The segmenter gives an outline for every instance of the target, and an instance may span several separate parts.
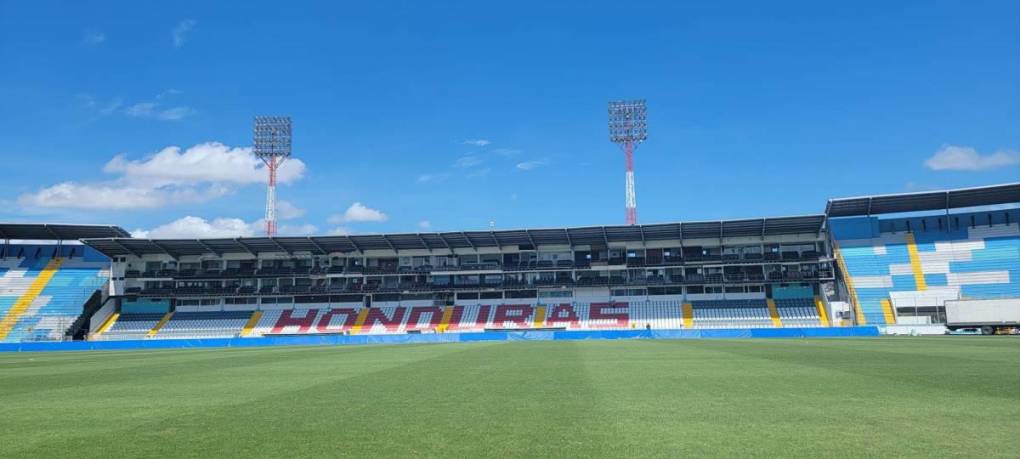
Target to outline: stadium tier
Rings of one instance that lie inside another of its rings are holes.
[[[937,322],[945,318],[939,316],[939,308],[945,300],[1011,298],[1020,297],[1020,209],[990,211],[919,217],[884,219],[877,217],[855,217],[831,219],[830,224],[839,261],[845,267],[847,288],[860,306],[857,321],[870,324],[894,324],[899,318],[920,317]]]
[[[783,326],[782,319],[771,314],[765,300],[725,300],[721,301],[701,301],[690,304],[672,301],[527,304],[489,304],[446,306],[387,306],[367,308],[357,304],[334,306],[324,304],[282,309],[239,311],[144,313],[121,314],[105,332],[96,333],[92,339],[203,338],[314,334],[380,334],[475,332],[498,330],[585,330],[676,329],[685,328],[759,328]],[[814,320],[809,323],[791,314],[787,314],[799,326],[822,326],[817,310],[797,312]],[[814,299],[805,299],[806,304],[816,304]],[[685,317],[685,309],[693,312]]]
[[[129,234],[122,229],[112,226],[14,223],[0,225],[0,237],[4,242],[0,247],[0,342],[66,340],[71,329],[85,321],[85,304],[109,282],[111,264],[107,257],[90,247],[78,243],[76,239],[90,237],[123,237]],[[64,240],[76,240],[72,243],[64,244]]]
[[[5,246],[6,251],[0,265],[0,341],[10,342],[52,340],[61,340],[74,322],[82,315],[84,303],[108,281],[110,264],[108,259],[92,249],[81,245],[30,245],[17,244]]]
[[[100,312],[92,322],[92,339],[264,336],[271,334],[453,332],[516,329],[750,328],[783,326],[777,309],[765,300],[773,298],[802,298],[812,304],[823,297],[821,284],[835,279],[824,228],[824,215],[633,226],[411,234],[182,240],[90,239],[85,242],[111,256],[114,276],[109,290],[117,305]],[[118,325],[127,317],[131,325]],[[143,335],[137,328],[151,327]],[[247,322],[238,311],[248,312]]]
[[[0,271],[0,339],[8,341],[47,340],[81,336],[101,340],[247,337],[298,334],[368,334],[472,332],[490,330],[553,329],[561,330],[763,328],[946,323],[944,303],[948,300],[1020,298],[1020,192],[1020,184],[968,189],[830,200],[823,215],[623,226],[308,237],[266,237],[160,240],[131,238],[120,228],[99,226],[0,224],[0,236],[6,239]],[[85,243],[61,244],[68,237]]]

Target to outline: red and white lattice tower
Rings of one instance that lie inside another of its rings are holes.
[[[265,221],[266,236],[274,236],[276,232],[276,181],[278,168],[291,155],[291,143],[292,125],[290,117],[266,116],[256,116],[254,122],[254,130],[253,153],[266,164],[266,169],[268,173]]]
[[[608,114],[609,135],[611,142],[616,143],[624,151],[626,168],[625,177],[625,190],[626,224],[631,225],[637,224],[637,213],[633,155],[638,145],[647,139],[646,105],[645,100],[633,100],[631,101],[609,101]]]

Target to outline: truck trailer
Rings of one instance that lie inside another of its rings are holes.
[[[999,333],[1011,333],[1020,326],[1020,298],[1008,298],[1004,299],[970,300],[946,300],[945,305],[946,317],[947,321],[946,326],[949,330],[955,330],[969,328],[975,328],[980,329],[981,333],[987,335]]]

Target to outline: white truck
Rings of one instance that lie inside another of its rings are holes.
[[[1020,298],[1009,298],[1007,299],[972,300],[946,300],[945,305],[946,317],[947,321],[946,326],[951,331],[968,328],[980,329],[981,334],[988,335],[995,334],[996,332],[1007,333],[1020,326]]]

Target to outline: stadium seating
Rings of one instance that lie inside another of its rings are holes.
[[[540,304],[512,303],[485,305],[432,306],[384,306],[365,308],[358,304],[320,304],[257,311],[242,310],[232,311],[195,311],[192,307],[172,314],[164,324],[159,324],[165,315],[161,313],[123,313],[110,329],[97,338],[105,340],[128,339],[225,338],[229,337],[307,334],[378,334],[468,332],[495,330],[561,329],[570,330],[625,329],[683,329],[683,305],[678,301],[644,301],[639,302],[569,302]],[[764,299],[695,301],[693,328],[763,328],[775,326]],[[778,310],[783,319],[782,327],[822,326],[812,299],[777,300]]]
[[[896,323],[896,293],[912,293],[920,295],[933,291],[948,292],[950,297],[981,299],[1020,296],[1020,229],[1014,216],[1010,223],[989,220],[988,224],[956,225],[937,220],[905,219],[880,221],[872,217],[833,220],[833,229],[837,259],[845,271],[847,285],[860,307],[858,323],[875,324]],[[971,213],[952,217],[954,222],[970,223],[975,220]],[[905,230],[908,221],[913,223],[909,232]]]
[[[692,301],[694,316],[694,328],[765,328],[774,326],[769,313],[765,300],[719,300],[715,301]]]
[[[775,301],[781,322],[784,327],[816,327],[822,325],[814,299],[808,298],[794,298],[792,299],[780,299]]]
[[[149,333],[163,318],[166,314],[156,313],[138,313],[136,314],[121,314],[109,329],[101,335],[93,339],[113,340],[134,339],[143,339],[147,337]]]
[[[252,311],[217,311],[213,312],[175,312],[167,323],[153,336],[158,339],[167,338],[218,338],[238,336],[252,315]]]
[[[632,303],[554,303],[538,305],[522,304],[399,307],[391,306],[373,308],[369,314],[356,305],[334,308],[324,305],[318,308],[266,311],[256,326],[253,335],[308,333],[334,333],[341,332],[367,334],[403,333],[412,330],[427,332],[467,332],[494,329],[508,330],[542,328],[577,330],[592,329],[623,329],[640,328],[671,329],[682,328],[681,303],[677,301],[652,301]],[[699,303],[705,315],[717,310],[727,310],[726,320],[707,320],[700,323],[701,328],[744,328],[772,326],[763,300],[731,300],[714,302],[708,301]]]
[[[677,329],[682,328],[681,302],[661,301],[651,301],[643,306],[636,305],[630,311],[630,321],[638,328],[642,328],[649,327],[655,329]]]
[[[58,250],[56,245],[14,245],[8,253],[17,256],[0,260],[0,341],[13,342],[24,341],[61,340],[65,332],[81,314],[86,300],[109,279],[109,261],[91,249],[80,246],[63,246]]]

